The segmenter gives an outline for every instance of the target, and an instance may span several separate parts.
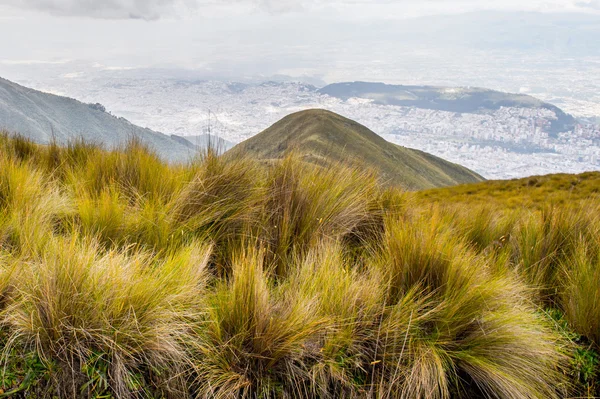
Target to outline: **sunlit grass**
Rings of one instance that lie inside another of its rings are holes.
[[[1,358],[0,389],[14,397],[317,398],[555,398],[597,395],[600,312],[600,272],[599,208],[595,203],[595,174],[538,178],[520,182],[496,182],[411,194],[380,186],[374,173],[333,163],[325,167],[308,164],[293,154],[283,160],[266,164],[243,158],[232,159],[209,150],[187,165],[166,165],[134,138],[119,151],[104,151],[100,146],[76,141],[64,147],[54,144],[39,146],[23,138],[0,134],[0,327]]]

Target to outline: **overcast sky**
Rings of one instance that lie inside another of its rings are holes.
[[[393,29],[410,23],[400,21],[420,16],[458,14],[473,11],[533,11],[547,13],[578,13],[582,16],[600,15],[600,0],[344,0],[325,1],[319,0],[0,0],[0,76],[23,70],[20,66],[35,64],[59,65],[83,61],[101,68],[126,68],[159,67],[196,69],[233,74],[276,74],[327,76],[337,70],[337,76],[352,77],[351,71],[362,67],[363,75],[384,64],[391,65],[405,54],[397,50],[403,46],[422,53],[428,50],[420,45],[411,46],[417,35],[424,37],[427,44],[441,41],[439,37],[427,36],[438,27],[414,25],[410,30],[398,31]],[[479,25],[456,37],[457,42],[477,35],[487,27],[489,21],[481,21]],[[80,69],[68,67],[66,75],[79,73]],[[577,26],[577,20],[570,19],[569,26]],[[446,31],[442,31],[441,39],[445,38]]]
[[[395,18],[426,14],[460,12],[487,9],[502,9],[548,11],[577,11],[592,12],[600,10],[600,0],[511,0],[493,1],[471,0],[336,0],[332,1],[312,0],[1,0],[0,5],[3,18],[22,17],[29,11],[57,16],[73,16],[110,19],[137,19],[155,20],[161,18],[192,18],[200,16],[209,16],[233,14],[248,14],[264,12],[272,14],[291,13],[307,13],[323,11],[330,12],[337,11],[341,17],[375,18],[380,17]]]

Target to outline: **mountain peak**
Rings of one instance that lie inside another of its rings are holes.
[[[260,159],[280,159],[292,151],[299,153],[305,161],[325,165],[331,162],[338,162],[361,165],[376,170],[386,184],[401,186],[408,189],[417,189],[446,186],[456,184],[483,180],[479,175],[459,165],[454,164],[423,152],[402,147],[388,142],[365,126],[333,112],[322,109],[310,109],[288,115],[264,131],[235,147],[231,151],[233,155],[245,153]]]

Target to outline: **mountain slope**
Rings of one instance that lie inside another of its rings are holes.
[[[289,115],[261,133],[241,143],[227,153],[233,156],[247,154],[260,159],[279,159],[292,149],[299,152],[304,159],[310,162],[325,165],[331,161],[352,162],[357,161],[379,172],[385,184],[402,186],[409,189],[421,189],[454,185],[462,183],[482,181],[482,177],[468,169],[423,152],[402,147],[388,142],[367,128],[351,120],[329,111],[321,110],[308,110]]]
[[[75,138],[83,138],[84,140],[104,145],[108,148],[113,148],[126,142],[130,137],[135,136],[154,150],[164,159],[170,161],[184,161],[190,159],[196,152],[196,146],[186,141],[177,140],[164,134],[134,125],[123,118],[119,118],[107,113],[103,106],[99,104],[86,104],[70,98],[58,96],[30,89],[4,79],[0,78],[0,129],[5,129],[12,132],[17,132],[39,143],[47,143],[54,139],[60,143],[64,143]]]
[[[421,191],[415,194],[419,202],[434,202],[442,204],[462,204],[468,206],[480,205],[484,204],[487,206],[496,205],[502,208],[514,208],[518,209],[531,208],[544,208],[551,204],[582,209],[586,202],[598,204],[600,199],[600,172],[586,172],[581,174],[555,174],[508,180],[491,180],[479,183],[462,185]]]
[[[546,109],[554,113],[557,119],[551,122],[550,133],[555,134],[572,129],[576,122],[574,118],[555,106],[528,95],[507,93],[481,88],[451,88],[447,87],[390,85],[382,83],[360,82],[347,82],[328,85],[319,90],[320,93],[345,100],[354,97],[373,100],[376,104],[403,106],[462,113],[474,113],[497,110],[501,107],[536,108]]]

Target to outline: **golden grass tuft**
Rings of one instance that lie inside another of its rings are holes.
[[[57,370],[49,384],[54,384],[54,391],[73,398],[81,392],[91,395],[111,394],[117,397],[128,397],[140,390],[139,385],[143,382],[156,389],[166,389],[176,385],[180,391],[186,390],[182,383],[173,385],[173,379],[180,379],[188,362],[184,345],[189,328],[188,323],[200,310],[197,304],[204,287],[208,248],[191,248],[159,262],[150,255],[141,253],[131,256],[113,250],[101,255],[98,245],[93,243],[79,243],[75,238],[51,240],[40,255],[26,261],[16,261],[17,270],[12,277],[9,304],[2,316],[2,323],[9,333],[5,353],[14,347],[36,352],[44,364],[53,364]],[[90,367],[97,367],[99,375],[90,381],[86,381],[86,369]],[[154,374],[151,381],[141,381],[140,372],[147,369]]]
[[[384,339],[380,350],[385,383],[392,396],[432,398],[467,397],[475,396],[492,397],[559,397],[568,384],[561,372],[566,360],[556,349],[561,346],[561,338],[536,314],[527,289],[515,279],[494,276],[487,264],[468,249],[464,242],[450,235],[435,217],[429,220],[419,220],[409,225],[388,220],[388,227],[377,264],[386,279],[391,309],[386,319],[382,321]],[[394,377],[385,377],[386,366]]]
[[[243,398],[288,396],[293,397],[309,396],[307,384],[310,378],[305,362],[312,357],[311,348],[316,349],[315,343],[319,336],[323,320],[316,314],[314,301],[271,290],[270,283],[264,270],[260,250],[234,255],[231,280],[219,283],[212,294],[207,298],[209,311],[205,326],[199,328],[196,350],[198,377],[196,381],[200,396],[213,397],[239,397]]]

